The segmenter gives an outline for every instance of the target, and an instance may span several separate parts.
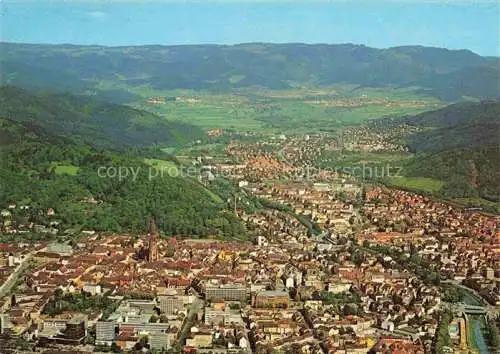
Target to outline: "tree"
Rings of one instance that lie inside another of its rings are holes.
[[[445,311],[440,314],[438,329],[435,337],[435,341],[434,345],[436,353],[444,353],[443,347],[448,346],[451,344],[448,327],[452,319],[453,315],[450,311]]]
[[[362,266],[361,265],[364,261],[364,254],[360,253],[362,252],[357,252],[352,255],[352,260],[354,264],[358,267]]]
[[[347,304],[342,308],[342,312],[343,316],[356,315],[358,314],[358,306],[355,304]]]
[[[487,338],[489,345],[494,348],[498,348],[500,345],[500,336],[498,327],[495,323],[491,323],[489,329],[488,328]]]
[[[111,345],[111,351],[114,353],[121,353],[121,351],[120,346],[119,348],[115,342],[114,341]]]

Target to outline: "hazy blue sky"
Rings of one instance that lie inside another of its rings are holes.
[[[15,42],[94,44],[116,45],[217,43],[226,44],[246,42],[258,42],[355,43],[378,47],[386,47],[411,44],[470,49],[482,55],[499,55],[499,7],[497,1],[463,1],[457,0],[441,1],[383,0],[361,1],[314,1],[300,0],[275,2],[262,0],[258,1],[204,1],[192,2],[179,0],[163,1],[126,1],[110,0],[106,1],[36,0],[0,0],[2,13],[1,20],[1,40]]]

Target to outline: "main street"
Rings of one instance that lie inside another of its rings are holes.
[[[19,264],[14,271],[0,287],[0,298],[5,296],[9,294],[9,293],[20,277],[24,272],[27,268],[33,256],[37,252],[33,251],[28,253],[25,257]],[[44,251],[45,249],[41,250]]]

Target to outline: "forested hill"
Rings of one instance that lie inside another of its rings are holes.
[[[8,43],[1,43],[0,47],[3,83],[22,86],[74,91],[80,91],[93,87],[99,92],[97,83],[104,81],[118,81],[124,86],[147,85],[160,90],[183,88],[191,89],[228,90],[237,88],[262,87],[281,89],[303,86],[345,83],[366,86],[418,86],[423,92],[448,100],[457,100],[463,97],[496,98],[500,97],[498,83],[500,78],[498,58],[486,58],[466,50],[454,50],[417,46],[410,46],[378,49],[352,44],[277,44],[253,43],[234,45],[140,46],[130,47],[79,46],[71,45],[35,45]]]
[[[103,102],[84,97],[63,94],[33,93],[13,86],[1,86],[0,91],[0,111],[1,117],[21,122],[34,123],[38,126],[57,135],[65,136],[77,142],[84,142],[94,146],[119,149],[134,146],[143,147],[155,144],[166,145],[172,145],[189,142],[200,137],[203,133],[200,129],[188,124],[167,121],[151,113],[120,105]]]
[[[170,177],[167,173],[151,178],[149,166],[137,157],[79,145],[54,136],[32,123],[28,124],[0,118],[0,138],[8,137],[10,144],[3,139],[0,148],[0,211],[14,202],[18,207],[11,210],[13,216],[9,218],[9,226],[21,231],[39,231],[29,228],[32,224],[40,225],[49,229],[55,225],[58,234],[77,233],[81,230],[136,232],[146,232],[148,218],[154,215],[161,230],[171,235],[198,237],[214,236],[228,238],[246,238],[246,232],[240,221],[220,198],[193,179],[181,177]],[[112,174],[98,174],[99,168],[127,168],[130,174],[121,178]],[[46,215],[49,208],[54,209],[56,215]],[[7,224],[0,222],[0,235]],[[136,170],[136,176],[132,177],[130,169]],[[35,232],[22,237],[37,236]],[[29,209],[19,208],[27,205]],[[1,236],[4,240],[8,235]]]
[[[478,197],[498,202],[500,198],[500,102],[490,101],[491,102],[467,103],[456,104],[431,112],[427,112],[411,117],[405,118],[401,121],[420,127],[423,131],[409,136],[407,143],[416,155],[406,165],[404,171],[407,176],[427,177],[446,182],[439,194],[451,198],[463,198]]]
[[[491,101],[473,102],[466,102],[454,104],[432,111],[425,112],[417,115],[405,118],[405,121],[423,127],[448,127],[460,124],[480,124],[490,122],[498,122],[498,118],[500,111],[500,102],[495,100],[489,100]]]
[[[455,71],[449,73],[432,75],[422,80],[414,82],[407,86],[414,86],[421,87],[421,92],[431,96],[437,97],[444,101],[458,101],[464,97],[483,98],[481,99],[492,98],[500,98],[500,77],[499,64],[491,65],[468,67]]]
[[[426,112],[412,117],[408,117],[403,120],[409,124],[414,125],[424,129],[424,131],[411,136],[408,141],[408,144],[412,150],[417,152],[432,151],[436,152],[458,148],[466,148],[492,146],[500,144],[500,102],[496,101],[486,101],[482,102],[474,102],[460,103],[448,106],[435,111]]]
[[[43,142],[54,144],[65,144],[70,142],[70,140],[62,137],[53,135],[32,122],[18,122],[13,120],[0,118],[0,148],[18,144],[38,142],[42,143]]]
[[[479,197],[494,202],[500,202],[500,150],[498,146],[484,146],[486,147],[462,148],[437,152],[418,154],[405,165],[404,174],[408,176],[421,177],[426,177],[442,181],[445,183],[439,192],[441,196],[448,198],[475,198]],[[500,212],[499,204],[495,212]]]

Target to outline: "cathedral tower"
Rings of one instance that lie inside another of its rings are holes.
[[[158,260],[157,241],[158,231],[153,217],[150,218],[149,227],[149,235],[150,239],[149,242],[149,246],[148,261],[153,262]]]

